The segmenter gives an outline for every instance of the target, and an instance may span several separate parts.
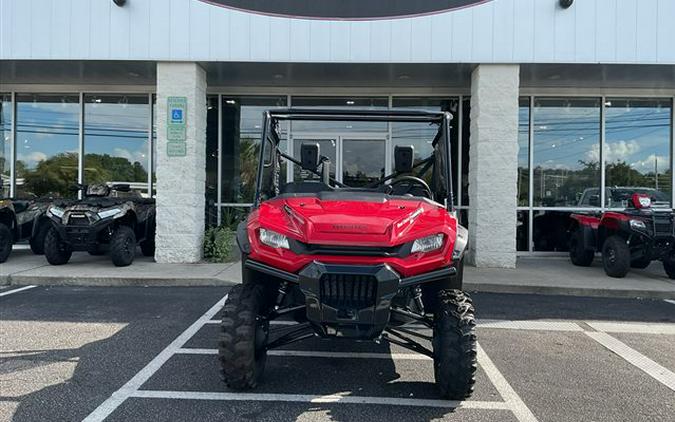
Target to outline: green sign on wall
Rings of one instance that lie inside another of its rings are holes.
[[[187,97],[168,97],[167,102],[167,141],[179,141],[186,142],[187,109]]]
[[[186,157],[186,142],[174,141],[169,141],[167,144],[167,156],[172,157]]]

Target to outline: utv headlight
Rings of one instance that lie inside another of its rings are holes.
[[[641,220],[637,220],[631,219],[630,221],[630,225],[631,229],[640,230],[646,230],[646,224]]]
[[[443,242],[444,234],[436,234],[418,239],[414,241],[411,251],[411,253],[422,252],[428,252],[436,250],[442,248]]]
[[[118,208],[114,208],[112,209],[104,210],[97,213],[98,217],[101,219],[109,218],[110,217],[114,217],[122,212],[122,210]]]
[[[54,216],[58,218],[62,218],[64,214],[64,210],[60,208],[56,207],[50,207],[48,210],[49,213]]]
[[[273,248],[277,248],[290,249],[289,243],[287,237],[271,230],[261,228],[259,231],[259,235],[260,241],[264,244]]]

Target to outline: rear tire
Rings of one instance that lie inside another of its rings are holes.
[[[53,227],[51,227],[46,234],[44,245],[44,251],[47,261],[52,265],[63,265],[68,262],[72,255],[72,250],[70,246],[62,240],[57,230]]]
[[[36,255],[44,255],[44,244],[47,233],[51,227],[51,226],[48,222],[44,222],[39,225],[35,235],[31,237],[29,242],[31,251]]]
[[[12,232],[8,226],[0,222],[0,263],[5,262],[8,258],[12,250],[13,239]]]
[[[572,265],[588,267],[592,264],[594,257],[594,250],[585,248],[584,237],[582,229],[575,230],[570,239],[569,254]]]
[[[155,253],[155,241],[154,232],[150,237],[140,243],[141,251],[144,257],[153,257]]]
[[[671,251],[666,258],[663,259],[663,266],[666,273],[670,279],[675,279],[675,251]]]
[[[469,397],[472,393],[475,382],[475,374],[477,367],[477,348],[475,331],[474,308],[468,295],[459,290],[444,290],[439,293],[439,308],[434,317],[433,338],[434,366],[435,382],[443,399],[462,400]]]
[[[640,269],[644,269],[648,267],[651,263],[651,260],[646,258],[640,258],[642,259],[638,259],[631,262],[631,268]]]
[[[623,278],[628,272],[631,264],[629,247],[624,239],[617,235],[613,235],[605,240],[602,251],[603,265],[605,271],[608,276],[618,278]]]
[[[266,351],[265,346],[268,340],[269,322],[262,323],[258,317],[264,309],[265,298],[263,286],[255,283],[235,285],[230,291],[224,306],[219,347],[219,358],[221,365],[221,372],[225,383],[229,388],[237,390],[245,390],[255,388],[262,377],[266,361]]]
[[[112,236],[110,244],[110,251],[113,264],[118,267],[130,265],[134,260],[136,249],[136,239],[135,234],[132,228],[124,225],[119,225]]]

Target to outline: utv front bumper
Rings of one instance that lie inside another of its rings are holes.
[[[61,239],[70,246],[73,251],[88,251],[93,249],[99,244],[102,237],[109,235],[108,230],[113,222],[112,218],[93,220],[87,213],[78,213],[74,219],[71,215],[66,224],[63,224],[62,220],[55,216],[50,217],[53,226],[57,231]]]
[[[361,339],[373,339],[380,335],[389,321],[391,302],[400,289],[447,278],[456,274],[455,267],[448,267],[420,275],[403,278],[387,264],[369,265],[342,265],[328,264],[316,261],[308,265],[297,274],[285,272],[256,261],[246,260],[246,268],[270,275],[278,279],[298,285],[305,297],[306,313],[307,318],[319,335],[327,337],[332,336]]]

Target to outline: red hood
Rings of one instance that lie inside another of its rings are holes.
[[[427,200],[391,198],[383,196],[366,197],[362,199],[351,199],[345,194],[346,199],[339,198],[323,199],[314,196],[286,198],[268,201],[262,204],[259,210],[259,220],[262,226],[291,236],[303,242],[313,244],[375,246],[393,246],[427,235],[436,234],[442,226],[451,224],[449,215],[443,206]]]

